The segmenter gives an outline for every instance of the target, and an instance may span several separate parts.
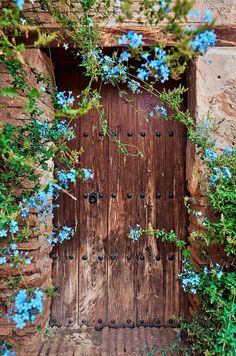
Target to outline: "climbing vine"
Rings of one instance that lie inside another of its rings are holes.
[[[43,289],[28,287],[24,277],[24,268],[31,263],[32,258],[18,247],[20,243],[41,235],[40,228],[32,226],[32,219],[47,227],[47,219],[58,206],[58,198],[61,193],[68,194],[71,199],[76,199],[70,191],[71,183],[93,179],[93,173],[89,167],[82,167],[80,163],[81,148],[77,151],[70,150],[68,142],[74,139],[76,122],[92,108],[98,111],[100,128],[115,144],[118,151],[125,155],[133,154],[128,146],[115,137],[108,124],[107,115],[101,101],[101,87],[111,83],[130,104],[134,105],[129,96],[130,92],[137,94],[146,91],[156,97],[159,104],[146,110],[147,117],[162,120],[175,119],[187,127],[189,140],[195,145],[197,153],[202,160],[204,167],[202,178],[203,191],[214,213],[214,218],[205,217],[203,212],[194,210],[191,198],[186,197],[186,204],[189,212],[196,215],[199,226],[189,237],[199,244],[204,254],[207,246],[213,243],[221,244],[225,254],[225,259],[214,266],[210,261],[201,271],[192,264],[191,252],[186,242],[179,240],[174,231],[158,230],[151,226],[145,229],[138,225],[130,230],[128,236],[135,241],[145,234],[154,236],[158,239],[175,243],[182,252],[183,268],[180,277],[184,291],[198,297],[199,308],[190,322],[183,321],[179,328],[188,335],[184,346],[185,354],[233,355],[235,348],[235,305],[236,283],[234,265],[236,249],[235,244],[235,149],[232,145],[219,152],[211,138],[212,129],[210,120],[206,120],[200,125],[195,123],[189,112],[181,110],[181,102],[186,89],[181,86],[172,90],[159,92],[155,87],[156,82],[164,83],[170,78],[179,78],[192,58],[205,54],[207,49],[215,45],[216,35],[213,29],[214,20],[210,11],[200,12],[201,26],[182,25],[197,13],[192,9],[194,0],[142,0],[138,2],[139,8],[137,16],[133,1],[110,1],[82,0],[77,2],[44,0],[37,2],[31,0],[26,3],[22,0],[3,3],[0,19],[0,62],[11,78],[9,85],[0,89],[1,96],[6,102],[18,100],[24,109],[24,118],[19,125],[13,125],[2,120],[0,127],[0,239],[0,266],[7,264],[19,272],[17,277],[9,277],[7,284],[7,297],[3,301],[7,306],[7,317],[20,329],[34,322],[43,309],[45,299],[53,295],[53,285]],[[29,64],[23,51],[28,48],[48,48],[57,45],[81,60],[81,70],[89,80],[86,88],[76,97],[70,90],[59,92],[55,81],[38,71]],[[108,56],[101,47],[102,27],[99,23],[108,21],[112,15],[118,25],[136,15],[140,24],[151,26],[162,25],[158,38],[147,46],[142,34],[130,30],[113,39],[116,49]],[[74,237],[74,229],[70,226],[54,226],[50,234],[44,232],[44,237],[48,244],[54,245]],[[47,12],[55,22],[57,29],[51,32],[45,27],[40,15],[42,10]],[[2,355],[15,355],[10,345],[3,341],[0,346]],[[49,96],[52,104],[46,113],[41,107],[40,101]],[[46,170],[52,175],[43,185],[42,176]],[[29,72],[33,79],[34,85],[27,84]],[[137,147],[135,155],[143,156]],[[120,84],[125,84],[127,89],[120,89]],[[96,90],[93,83],[101,83]],[[52,173],[52,160],[56,164]]]

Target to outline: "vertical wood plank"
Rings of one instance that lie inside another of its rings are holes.
[[[109,203],[108,226],[109,243],[108,274],[108,318],[110,326],[131,326],[135,321],[135,306],[134,302],[135,294],[134,284],[135,282],[134,265],[135,261],[134,250],[134,244],[132,240],[128,238],[128,225],[134,226],[136,220],[135,216],[136,208],[136,194],[137,158],[118,154],[117,149],[114,144],[110,141],[109,146]],[[111,88],[109,92],[109,101],[110,105],[109,112],[109,124],[111,128],[117,132],[118,138],[124,143],[136,146],[136,120],[131,107],[121,98],[115,89]],[[132,136],[128,137],[128,131],[132,131]],[[115,194],[112,199],[111,193]],[[128,198],[129,192],[132,196]]]
[[[86,324],[95,326],[97,329],[107,324],[107,279],[106,274],[107,266],[107,210],[108,188],[108,142],[107,138],[102,138],[99,134],[99,117],[97,111],[93,108],[88,114],[81,118],[81,146],[85,152],[81,156],[81,165],[86,168],[91,169],[94,175],[93,179],[80,184],[80,207],[79,211],[80,231],[79,260],[80,271],[79,278],[79,321],[80,325]],[[96,192],[96,202],[92,203],[90,196],[91,192]]]
[[[55,246],[52,252],[53,265],[52,268],[52,282],[55,287],[56,295],[53,300],[51,311],[51,323],[57,325],[76,325],[78,321],[77,319],[78,315],[78,277],[78,244],[77,213],[77,206],[78,202],[74,200],[65,194],[60,194],[59,199],[55,203],[60,205],[59,209],[55,210],[54,224],[56,227],[65,226],[69,226],[75,229],[75,234],[70,241],[66,241],[61,245]],[[62,67],[57,68],[58,87],[60,91],[69,90],[73,90],[74,95],[78,94],[78,88],[76,88],[74,78],[77,78],[77,70],[72,67]],[[76,138],[72,141],[68,143],[70,149],[74,149],[79,146],[79,139],[78,135],[79,127],[78,122],[76,122]],[[70,184],[69,189],[72,195],[76,197],[77,183]]]
[[[138,145],[144,153],[144,159],[138,161],[138,167],[137,188],[138,194],[145,192],[145,198],[138,197],[137,210],[136,214],[138,221],[142,228],[148,229],[149,225],[155,229],[157,226],[157,214],[159,219],[158,224],[162,226],[162,214],[157,210],[156,197],[156,187],[162,184],[162,166],[159,161],[163,154],[164,149],[163,142],[164,144],[163,135],[159,136],[155,134],[162,131],[162,124],[157,119],[153,118],[148,115],[154,108],[157,103],[155,99],[146,93],[136,97],[137,106],[141,111],[137,111],[137,125]],[[160,244],[154,236],[148,236],[146,235],[141,237],[138,243],[137,260],[137,277],[136,281],[137,291],[137,325],[145,325],[160,326],[163,322],[163,271]]]

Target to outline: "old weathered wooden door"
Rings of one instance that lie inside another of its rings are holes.
[[[98,328],[105,326],[118,327],[176,325],[181,311],[181,296],[178,278],[180,259],[179,253],[173,244],[160,242],[152,236],[142,236],[139,241],[135,242],[128,238],[129,226],[140,224],[142,228],[147,228],[149,223],[155,228],[174,229],[179,238],[184,238],[186,227],[186,215],[184,205],[185,183],[185,160],[186,138],[184,126],[172,121],[162,121],[148,117],[146,110],[150,111],[156,103],[150,94],[144,93],[133,96],[135,107],[127,103],[119,94],[116,88],[106,85],[102,91],[104,106],[108,114],[109,126],[119,140],[129,145],[130,153],[135,153],[137,146],[144,154],[144,158],[122,155],[108,138],[101,135],[97,110],[91,110],[88,114],[77,121],[77,138],[69,143],[71,148],[76,149],[82,147],[84,151],[81,156],[81,166],[92,169],[95,179],[71,186],[72,193],[76,196],[77,202],[64,194],[60,199],[60,207],[56,217],[56,223],[76,227],[75,237],[55,248],[52,255],[53,263],[53,283],[56,288],[57,294],[53,301],[51,323],[57,325],[89,325]],[[57,78],[60,90],[73,90],[73,95],[78,95],[83,87],[81,74],[78,67],[59,66]],[[91,192],[96,192],[95,198],[91,199]],[[177,83],[170,82],[167,86],[172,87]],[[160,84],[159,89],[164,89]]]

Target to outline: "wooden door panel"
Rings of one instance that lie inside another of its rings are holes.
[[[127,144],[131,155],[125,156],[119,151],[111,138],[100,136],[98,112],[94,109],[77,121],[77,138],[69,143],[73,149],[82,147],[83,151],[78,165],[93,170],[94,178],[72,186],[72,193],[77,197],[77,203],[66,195],[60,197],[60,208],[54,221],[62,225],[76,226],[76,237],[55,248],[52,254],[60,256],[53,261],[53,281],[59,292],[52,305],[52,317],[60,324],[69,325],[73,324],[92,325],[98,329],[104,326],[117,327],[176,325],[180,312],[180,291],[178,279],[180,256],[175,246],[169,243],[159,241],[153,236],[143,236],[135,243],[128,237],[130,225],[133,229],[137,223],[143,228],[174,229],[178,237],[185,238],[186,215],[183,198],[185,191],[185,158],[186,140],[184,127],[173,121],[160,121],[147,115],[158,102],[148,93],[129,95],[136,107],[130,105],[122,98],[114,87],[106,86],[102,90],[103,104],[108,116],[109,127],[121,142]],[[78,68],[62,67],[58,69],[58,81],[60,90],[72,90],[74,95],[78,95],[85,85]],[[89,197],[91,193],[96,193],[96,202],[92,203]],[[136,157],[137,149],[143,151],[144,158]],[[157,88],[162,90],[162,84]]]
[[[94,178],[80,184],[79,213],[79,229],[80,233],[79,254],[79,269],[82,273],[79,273],[79,323],[99,327],[107,323],[107,275],[106,271],[107,267],[107,217],[108,177],[108,140],[102,138],[99,134],[99,130],[94,130],[99,124],[99,117],[97,112],[94,108],[80,120],[81,134],[81,146],[84,152],[81,156],[81,166],[92,170]],[[91,200],[91,193],[96,193],[96,203]]]
[[[110,326],[130,326],[135,323],[135,310],[136,306],[134,302],[135,298],[135,247],[133,241],[128,238],[128,225],[134,226],[135,221],[136,191],[135,180],[135,174],[132,173],[136,171],[137,158],[129,156],[125,156],[121,153],[118,153],[116,147],[113,142],[109,142],[109,191],[108,236],[109,245],[108,250],[108,318]],[[115,88],[110,88],[108,96],[109,104],[109,126],[117,133],[117,137],[121,142],[136,146],[136,119],[130,106],[123,99],[118,96]],[[127,136],[128,131],[133,132],[131,137]],[[135,154],[135,149],[129,148]],[[128,194],[133,195],[128,198]],[[112,197],[113,192],[116,196]]]

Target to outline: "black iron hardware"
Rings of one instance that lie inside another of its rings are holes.
[[[88,193],[84,193],[83,196],[84,198],[88,198]]]
[[[132,193],[127,193],[127,198],[130,198],[128,199],[132,198]]]
[[[170,131],[169,134],[170,137],[173,137],[174,136],[174,132],[172,131]]]
[[[129,255],[126,257],[129,262],[132,258],[132,257],[133,256]]]
[[[69,318],[68,320],[68,324],[72,325],[73,323],[74,325],[74,321],[73,318]]]
[[[156,134],[157,137],[160,137],[161,136],[161,132],[157,131]]]
[[[60,257],[56,254],[55,254],[54,255],[53,254],[51,258],[53,259],[51,260],[56,260]]]
[[[103,320],[102,322],[102,319],[98,319],[98,323],[101,324],[102,324]]]
[[[89,133],[88,135],[88,132],[84,132],[83,135],[84,137],[88,137]]]
[[[103,256],[98,256],[98,260],[101,261],[103,260]]]
[[[86,324],[87,322],[87,320],[86,319],[82,319],[82,324]]]
[[[169,325],[170,323],[172,325],[174,322],[171,318],[169,321]]]
[[[171,200],[174,196],[173,192],[170,192],[169,194],[169,198],[171,198]]]
[[[87,260],[88,258],[85,254],[83,257],[82,255],[82,260]]]
[[[73,261],[74,257],[73,255],[69,255],[68,257],[71,261],[72,259]]]
[[[111,195],[112,198],[115,198],[116,197],[116,193],[112,192]]]
[[[145,197],[145,193],[140,193],[140,198],[144,198]]]
[[[89,203],[92,204],[96,203],[97,202],[97,198],[98,194],[96,192],[92,192],[90,193],[89,194]]]
[[[174,259],[174,255],[169,255],[168,259],[171,261],[175,260]]]
[[[145,258],[142,254],[140,257],[140,261],[141,259],[143,261]]]
[[[61,327],[62,325],[57,319],[56,317],[52,317],[50,322],[50,326],[52,326]]]
[[[161,198],[161,194],[162,193],[158,192],[157,191],[156,196],[159,200]]]
[[[129,136],[127,137],[132,137],[132,132],[130,131],[128,131],[127,135]]]
[[[145,137],[145,132],[141,131],[140,134],[141,137]]]
[[[116,256],[115,255],[111,255],[110,257],[112,261],[115,261],[116,260]]]
[[[98,196],[101,200],[104,196],[104,194],[103,193],[99,193]]]
[[[157,255],[156,258],[157,261],[160,261],[161,257],[160,259],[160,255]]]

